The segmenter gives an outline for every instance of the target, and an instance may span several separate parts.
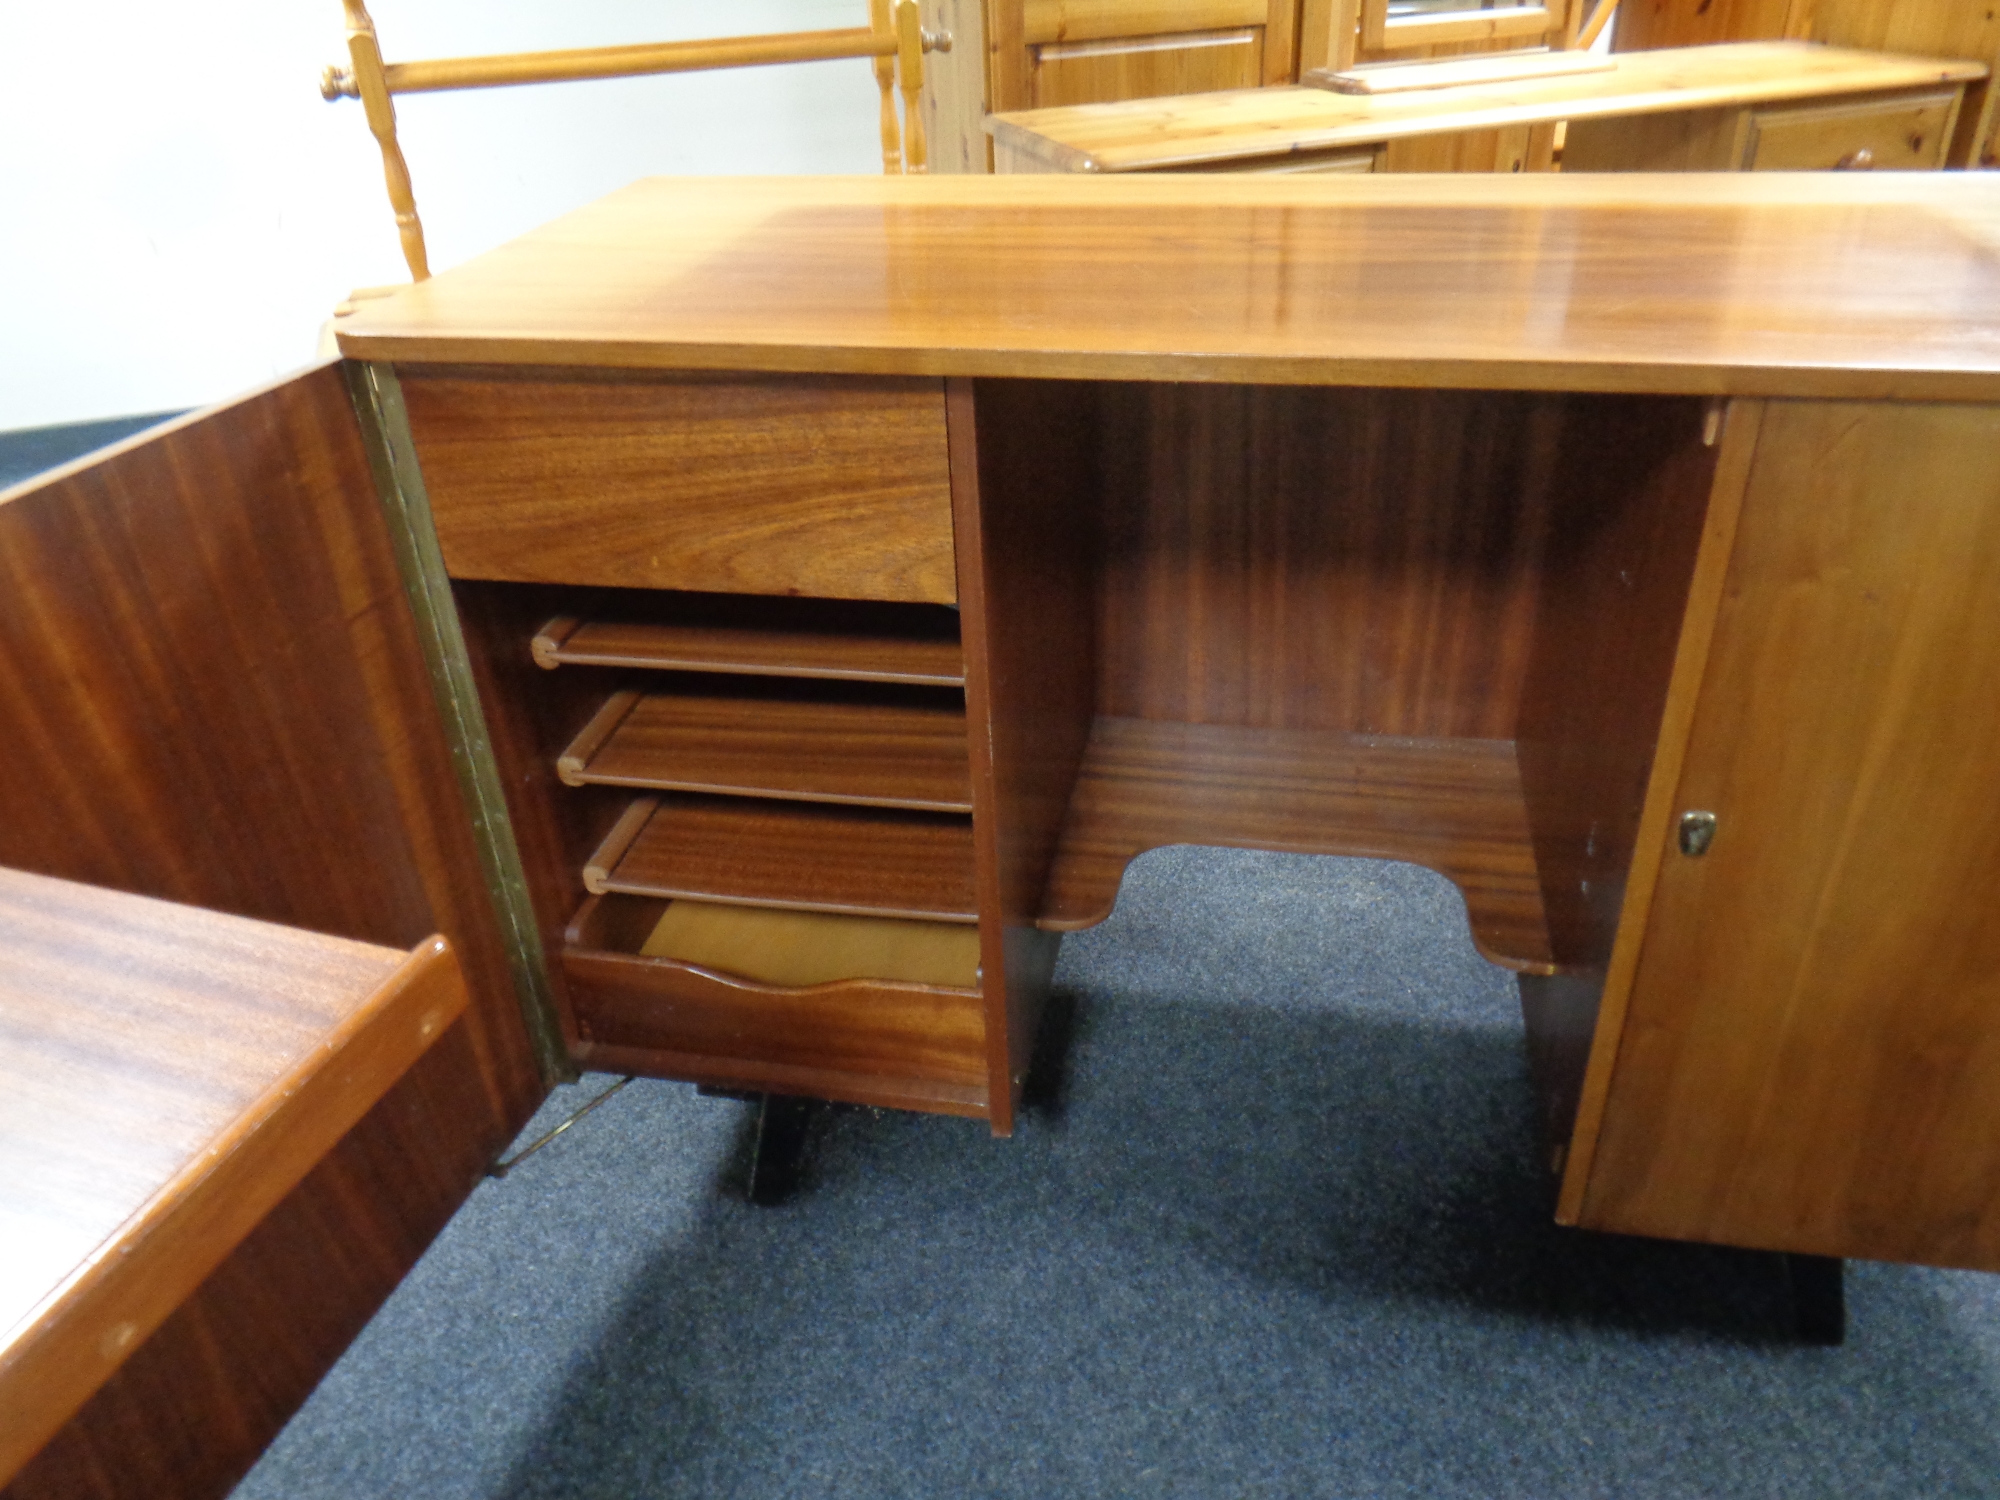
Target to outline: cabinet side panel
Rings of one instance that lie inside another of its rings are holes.
[[[1597,1000],[1615,937],[1715,469],[1716,449],[1703,443],[1707,403],[1687,398],[1576,397],[1566,410],[1531,656],[1523,691],[1516,749],[1554,962],[1565,972],[1559,979],[1521,981],[1530,1052],[1558,1171],[1566,1151],[1594,1025]]]
[[[9,746],[9,771],[0,784],[0,864],[402,948],[441,930],[459,952],[473,1000],[456,1041],[413,1071],[281,1209],[368,1237],[377,1219],[416,1226],[382,1254],[383,1272],[365,1283],[318,1278],[309,1259],[268,1258],[254,1272],[274,1306],[316,1310],[195,1330],[155,1356],[208,1371],[160,1421],[188,1426],[210,1445],[206,1482],[129,1493],[204,1493],[246,1467],[528,1115],[542,1092],[431,692],[341,373],[329,365],[14,492],[0,506],[0,731]],[[281,1400],[231,1411],[198,1393],[258,1387],[265,1369],[293,1361],[312,1370]],[[111,1475],[144,1473],[117,1455],[131,1434],[95,1458]],[[422,1131],[401,1130],[413,1112],[426,1118]]]
[[[1705,855],[1664,854],[1581,1218],[1594,1227],[1835,1255],[2000,1268],[2000,931],[1990,900],[2000,871],[2000,467],[2000,411],[1990,408],[1774,402],[1765,419],[1675,805],[1714,812],[1717,831]]]
[[[1077,382],[952,382],[948,388],[961,582],[983,966],[986,978],[991,1113],[996,1133],[1011,1129],[1012,1106],[1028,1065],[1058,938],[1033,929],[1091,723],[1093,694],[1092,591],[1095,532],[1096,387]]]

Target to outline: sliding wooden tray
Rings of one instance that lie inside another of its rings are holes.
[[[661,901],[614,895],[588,899],[568,928],[561,962],[577,1020],[579,1061],[589,1067],[673,1072],[676,1076],[865,1103],[983,1115],[986,1101],[983,1009],[978,989],[859,979],[792,988],[758,983],[670,958],[649,958],[637,954],[666,905]]]
[[[767,691],[743,694],[623,691],[613,694],[557,760],[558,775],[568,785],[614,785],[970,813],[971,796],[963,699],[955,693],[867,689],[842,695],[837,685],[801,684],[796,695]]]
[[[1127,863],[1146,849],[1175,844],[1200,844],[1397,859],[1424,865],[1454,881],[1465,896],[1474,942],[1488,959],[1523,973],[1553,972],[1549,936],[1514,747],[1510,741],[1405,739],[1174,723],[1107,717],[1096,720],[1045,897],[1041,927],[1075,931],[1108,917]]]
[[[549,670],[565,665],[610,666],[963,687],[964,669],[955,613],[941,607],[898,606],[891,610],[773,608],[774,619],[741,618],[741,611],[716,611],[722,618],[661,623],[637,623],[561,616],[546,622],[530,643],[535,661]]]
[[[976,921],[971,819],[955,815],[736,798],[674,795],[635,801],[584,867],[585,886],[594,894],[620,893],[822,911],[960,922]]]

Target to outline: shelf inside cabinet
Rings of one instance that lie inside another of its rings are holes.
[[[1526,973],[1553,972],[1548,929],[1513,743],[1495,740],[1417,740],[1101,717],[1095,721],[1047,888],[1039,926],[1061,932],[1090,926],[1108,917],[1127,863],[1146,850],[1176,843],[1402,859],[1436,870],[1457,884],[1465,896],[1474,941],[1489,960]]]
[[[976,920],[971,823],[965,816],[890,809],[677,794],[634,801],[585,866],[585,886],[595,894],[613,892],[796,909],[971,923]]]
[[[587,665],[963,687],[964,669],[955,611],[929,606],[866,606],[770,601],[761,612],[709,610],[720,618],[638,622],[558,616],[537,630],[531,644],[534,659],[542,666]]]
[[[613,694],[557,760],[558,776],[569,785],[610,785],[970,813],[971,797],[963,700],[958,694],[924,690],[826,691],[832,685],[800,684],[795,692],[756,690],[744,693],[623,691]]]

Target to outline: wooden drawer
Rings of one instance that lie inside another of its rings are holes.
[[[674,1055],[690,1077],[801,1089],[824,1097],[893,1103],[921,1099],[984,1107],[986,1073],[984,1016],[978,989],[855,978],[794,988],[757,983],[677,960],[641,956],[635,951],[660,904],[606,896],[586,902],[569,929],[561,961],[584,1059],[631,1050]]]
[[[948,603],[956,598],[942,385],[933,379],[661,377],[639,373],[408,369],[400,373],[415,443],[448,571],[463,578]]]
[[[1942,165],[1958,98],[1957,90],[1946,90],[1812,107],[1760,109],[1750,113],[1742,166],[1752,171],[1855,169],[1902,170],[1936,169]]]

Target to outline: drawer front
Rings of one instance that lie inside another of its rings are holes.
[[[956,596],[942,383],[934,380],[805,377],[757,379],[586,372],[427,371],[408,367],[400,373],[416,448],[448,572],[462,578],[947,603]]]
[[[580,1040],[586,1044],[712,1059],[715,1072],[729,1075],[759,1064],[848,1077],[933,1082],[982,1091],[986,1078],[984,1011],[978,993],[917,985],[848,981],[796,990],[731,980],[692,966],[619,953],[570,949],[561,958]]]
[[[1752,171],[1854,169],[1903,170],[1937,169],[1942,165],[1957,96],[1956,89],[1841,104],[1753,111],[1742,165]]]

